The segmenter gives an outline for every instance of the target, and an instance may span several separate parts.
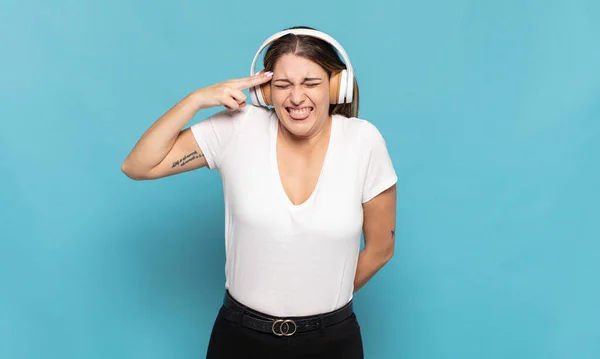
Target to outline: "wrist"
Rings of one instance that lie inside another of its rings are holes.
[[[188,97],[191,101],[196,111],[197,111],[211,107],[206,102],[206,98],[202,92],[202,89],[197,89],[190,93]]]

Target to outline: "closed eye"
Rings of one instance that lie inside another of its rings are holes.
[[[309,88],[313,88],[321,84],[319,83],[312,83],[308,84],[305,84],[305,86]],[[290,85],[274,85],[276,88],[281,89],[285,89],[290,87]]]

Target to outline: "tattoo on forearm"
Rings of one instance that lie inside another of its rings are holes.
[[[395,239],[395,230],[391,230],[392,239]]]
[[[172,168],[173,168],[177,166],[184,166],[191,161],[198,159],[205,156],[203,154],[199,154],[197,153],[199,152],[196,151],[184,156],[179,160],[172,163]]]

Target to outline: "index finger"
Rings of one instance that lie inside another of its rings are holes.
[[[243,78],[237,80],[237,87],[241,90],[250,88],[267,82],[271,80],[274,72],[262,72],[249,77]]]

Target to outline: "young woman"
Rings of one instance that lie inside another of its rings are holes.
[[[363,358],[361,329],[352,307],[353,294],[375,275],[393,255],[396,214],[396,175],[383,137],[373,124],[358,117],[358,87],[353,75],[353,70],[341,45],[328,35],[307,27],[295,27],[276,34],[264,43],[269,46],[264,58],[264,71],[245,78],[230,80],[197,90],[184,98],[154,123],[142,136],[122,165],[123,172],[133,180],[155,179],[205,167],[218,170],[223,181],[225,200],[226,277],[224,303],[215,321],[206,358]],[[199,110],[225,105],[223,110],[182,130]],[[246,105],[245,89],[250,89],[253,105]],[[361,233],[366,245],[360,250]],[[342,53],[346,63],[340,59],[338,52]]]

